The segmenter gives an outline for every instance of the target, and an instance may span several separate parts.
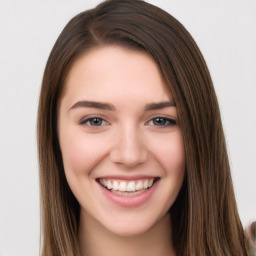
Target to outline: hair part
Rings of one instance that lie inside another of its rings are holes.
[[[174,17],[157,7],[139,0],[110,0],[102,3],[95,8],[81,13],[73,18],[66,26],[57,40],[48,59],[43,78],[38,113],[38,143],[41,197],[42,227],[42,256],[61,255],[65,256],[80,255],[78,243],[78,233],[80,208],[66,181],[58,139],[58,106],[65,89],[65,83],[71,69],[76,60],[86,52],[93,48],[108,45],[119,45],[126,48],[145,51],[153,57],[176,104],[179,121],[184,143],[186,162],[186,172],[184,182],[180,192],[169,212],[172,220],[173,240],[177,255],[249,255],[248,242],[243,230],[239,217],[235,199],[225,141],[218,104],[209,72],[203,57],[192,37],[187,31]]]

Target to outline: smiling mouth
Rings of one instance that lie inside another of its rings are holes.
[[[157,177],[154,177],[156,178],[149,178],[134,180],[122,180],[105,178],[101,178],[97,179],[97,182],[105,189],[117,195],[124,197],[133,197],[141,194],[152,188],[156,182],[161,178]]]

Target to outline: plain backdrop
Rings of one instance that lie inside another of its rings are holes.
[[[36,138],[36,119],[38,98],[43,71],[50,51],[58,35],[69,20],[76,14],[84,10],[95,6],[99,1],[81,0],[46,0],[42,1],[24,0],[0,0],[0,256],[31,256],[38,255],[40,222],[39,211],[39,195]],[[190,32],[198,44],[207,62],[213,79],[221,110],[231,163],[233,180],[241,219],[244,227],[256,217],[256,79],[256,0],[168,0],[151,0],[150,2],[166,10],[179,20]]]

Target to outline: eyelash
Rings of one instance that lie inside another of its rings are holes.
[[[169,127],[175,125],[176,125],[176,120],[169,118],[158,116],[154,118],[145,123],[148,125],[157,126],[162,128]],[[94,117],[87,118],[81,121],[80,122],[81,125],[87,125],[91,127],[97,128],[101,127],[105,125],[106,125],[110,124],[102,118],[96,116]],[[155,123],[153,122],[158,120],[162,121],[165,123],[161,125],[159,125],[153,124]],[[99,125],[94,125],[91,123],[93,120],[97,120],[101,122],[100,123]]]
[[[87,125],[91,127],[101,127],[103,122],[104,124],[105,125],[110,124],[102,118],[95,116],[97,117],[93,117],[87,118],[81,121],[80,122],[81,125]],[[92,120],[97,120],[101,122],[101,124],[99,125],[92,125],[90,122],[94,121]]]
[[[147,124],[155,126],[158,126],[163,128],[168,127],[175,125],[176,125],[176,121],[173,119],[159,116],[159,117],[152,118],[151,120],[147,122]],[[154,124],[154,122],[155,121],[156,121],[159,120],[164,121],[164,124],[162,125],[158,125]],[[152,123],[153,123],[153,124],[149,124]]]

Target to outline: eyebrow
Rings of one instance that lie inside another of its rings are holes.
[[[79,101],[73,105],[69,110],[71,110],[77,108],[83,107],[92,108],[107,110],[116,111],[116,107],[115,109],[114,105],[106,103],[97,102],[93,101]]]
[[[164,102],[154,103],[151,103],[146,105],[144,109],[145,111],[156,110],[163,109],[169,107],[174,107],[176,106],[174,102],[168,101]]]
[[[116,111],[116,109],[113,104],[99,102],[91,101],[77,101],[69,110],[69,111],[73,109],[80,108],[80,107],[93,108],[105,110]],[[168,101],[165,102],[153,103],[151,103],[147,104],[144,109],[144,111],[157,110],[169,107],[174,107],[176,106],[174,102]]]

